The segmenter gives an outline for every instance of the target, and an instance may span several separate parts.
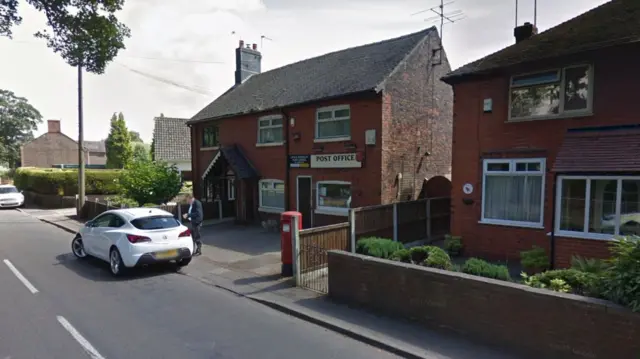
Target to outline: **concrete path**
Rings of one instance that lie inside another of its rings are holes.
[[[376,315],[329,301],[325,295],[295,287],[291,281],[280,277],[279,235],[261,228],[226,225],[206,228],[203,232],[203,255],[198,257],[187,267],[182,270],[182,274],[207,284],[230,292],[238,296],[258,302],[283,312],[406,358],[453,359],[461,358],[478,359],[488,358],[503,359],[514,359],[518,357],[505,353],[497,348],[488,348],[482,345],[469,342],[461,338],[426,329],[416,324]],[[74,221],[61,213],[30,212],[35,216],[48,223],[64,228],[69,232],[75,232],[82,224]]]

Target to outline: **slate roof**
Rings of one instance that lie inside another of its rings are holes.
[[[195,115],[189,122],[195,122],[261,111],[336,97],[373,90],[378,91],[382,90],[386,79],[417,45],[432,33],[437,34],[435,26],[425,30],[396,38],[334,52],[288,65],[252,76],[243,83],[233,87]]]
[[[190,130],[186,123],[189,119],[162,117],[156,117],[154,131],[154,155],[156,160],[165,161],[182,161],[191,159],[191,135]]]
[[[222,154],[227,162],[232,168],[235,173],[236,177],[240,179],[245,179],[256,178],[260,176],[257,170],[251,163],[239,146],[235,145],[231,146],[223,146],[220,150]]]
[[[96,153],[106,153],[105,141],[84,141],[84,146],[89,152]]]
[[[489,73],[494,70],[522,63],[568,55],[580,52],[587,51],[640,41],[640,0],[613,0],[521,42],[508,47],[478,60],[465,65],[447,74],[442,80],[452,82],[474,74]]]

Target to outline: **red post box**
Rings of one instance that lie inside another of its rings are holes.
[[[292,211],[288,211],[281,214],[281,219],[280,223],[281,227],[281,275],[284,277],[289,277],[293,276],[293,223],[294,222],[293,218],[296,217],[298,230],[302,230],[302,215],[300,212]]]

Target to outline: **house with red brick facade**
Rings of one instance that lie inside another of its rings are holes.
[[[567,267],[574,255],[597,258],[609,257],[608,247],[615,235],[640,234],[640,102],[637,97],[638,64],[640,60],[640,2],[636,0],[614,0],[539,34],[533,25],[528,23],[515,29],[515,44],[447,74],[442,80],[454,87],[454,100],[452,182],[452,234],[462,236],[468,254],[503,260],[517,260],[521,251],[530,249],[535,245],[547,249],[555,267]]]
[[[234,86],[199,112],[187,123],[191,129],[193,186],[196,196],[202,200],[206,215],[235,217],[237,221],[250,222],[276,218],[285,210],[297,210],[302,213],[305,228],[346,221],[349,208],[415,199],[421,191],[423,180],[450,175],[452,96],[451,87],[438,80],[451,70],[436,29],[430,28],[409,35],[327,54],[261,73],[261,54],[255,45],[241,43],[236,50],[236,73]]]

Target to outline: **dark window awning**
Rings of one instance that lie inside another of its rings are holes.
[[[232,169],[238,179],[247,179],[259,177],[259,173],[240,148],[236,145],[224,146],[220,148],[202,175],[203,180],[207,176],[216,163],[223,157],[224,159]]]
[[[553,168],[553,172],[633,172],[640,171],[640,129],[620,129],[618,130],[584,131],[567,132],[557,156]]]

